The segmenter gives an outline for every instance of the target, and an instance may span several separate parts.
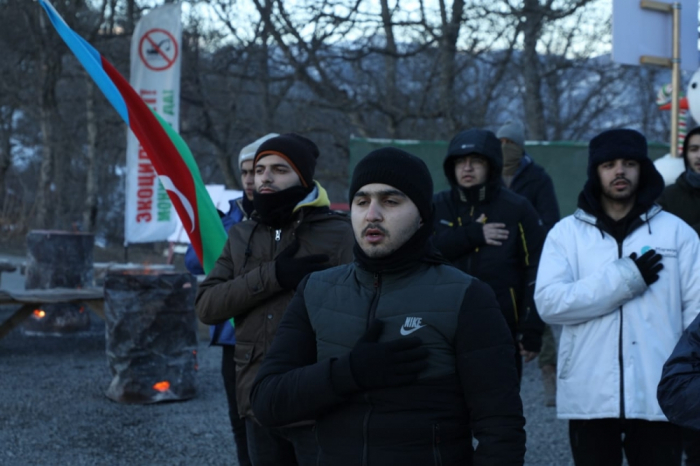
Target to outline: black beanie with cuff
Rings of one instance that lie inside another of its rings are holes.
[[[295,133],[287,133],[267,140],[260,145],[255,154],[254,165],[262,158],[268,155],[276,155],[287,161],[300,178],[303,187],[308,188],[312,186],[316,163],[319,154],[319,150],[316,144],[309,139]]]

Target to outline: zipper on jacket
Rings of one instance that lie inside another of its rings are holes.
[[[369,328],[371,322],[375,319],[377,307],[381,289],[381,273],[374,273],[374,289],[375,293],[372,299],[369,310],[367,319],[366,328]]]
[[[620,306],[619,310],[620,314],[619,336],[618,345],[618,357],[620,372],[620,419],[625,420],[625,404],[624,397],[625,393],[624,386],[624,372],[623,349],[623,306]],[[618,258],[622,258],[622,243],[618,241]]]
[[[364,398],[369,407],[364,417],[363,424],[363,447],[362,466],[368,466],[368,438],[369,420],[373,407],[368,392],[364,392]],[[371,322],[375,319],[381,288],[381,273],[374,273],[374,280],[373,284],[375,293],[372,299],[368,313],[368,317],[366,325],[366,328],[369,328]]]
[[[471,252],[468,256],[467,263],[467,273],[471,275],[474,275],[473,266],[473,255]],[[474,222],[474,213],[475,207],[476,206],[472,205],[469,214],[471,223],[472,222]],[[474,250],[474,254],[479,252],[480,247],[476,247]]]
[[[281,234],[282,230],[281,229],[277,229],[276,231],[275,229],[275,241],[278,242],[281,240]]]
[[[514,317],[516,326],[519,322],[519,318],[517,304],[515,293],[515,290],[511,287],[509,288],[513,307]]]

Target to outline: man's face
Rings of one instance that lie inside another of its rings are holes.
[[[488,177],[489,171],[489,166],[486,158],[478,154],[469,154],[469,155],[455,159],[454,167],[456,180],[459,185],[464,188],[468,188],[485,183]]]
[[[375,183],[366,185],[359,189],[352,200],[351,207],[351,220],[356,240],[361,248],[369,257],[376,258],[384,257],[395,251],[411,238],[422,224],[419,212],[416,206],[405,194],[393,187],[385,184]]]
[[[245,195],[248,199],[252,201],[253,197],[253,193],[255,189],[255,176],[253,168],[253,160],[248,160],[241,163],[240,172],[241,170],[241,181],[242,185]]]
[[[700,173],[700,134],[695,134],[691,136],[688,142],[687,156],[688,166],[689,168],[697,173]]]
[[[287,161],[281,157],[276,155],[267,155],[257,161],[255,168],[254,183],[255,181],[255,189],[262,194],[268,194],[278,192],[296,186],[301,185],[301,181],[299,177]]]
[[[609,199],[614,201],[623,202],[632,200],[637,192],[640,175],[640,166],[637,161],[626,159],[617,159],[612,161],[604,162],[597,167],[597,171],[600,181],[603,195]]]

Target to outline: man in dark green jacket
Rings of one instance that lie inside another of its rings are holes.
[[[251,399],[256,418],[265,425],[282,425],[306,419],[315,419],[319,450],[318,464],[335,466],[392,465],[523,465],[525,449],[524,421],[510,333],[492,291],[487,285],[447,264],[429,242],[432,231],[432,181],[425,162],[399,149],[385,148],[372,152],[356,166],[350,188],[351,219],[355,238],[355,263],[311,274],[302,281],[284,315],[274,341],[254,383]],[[472,436],[479,442],[474,450]]]
[[[679,217],[688,224],[700,235],[700,127],[696,127],[688,133],[684,141],[682,154],[686,169],[677,179],[676,183],[666,187],[657,202],[667,211]],[[687,457],[687,464],[691,466],[700,466],[700,431],[685,428],[684,433],[684,447]]]

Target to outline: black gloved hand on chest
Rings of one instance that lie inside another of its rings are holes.
[[[659,273],[664,267],[661,261],[663,256],[659,254],[653,249],[651,249],[638,258],[636,253],[632,253],[630,257],[638,268],[645,282],[648,286],[657,281],[659,277]]]
[[[350,353],[350,365],[353,377],[358,386],[364,389],[369,389],[402,385],[407,384],[417,379],[419,373],[428,366],[427,358],[428,350],[422,346],[422,341],[417,337],[402,338],[386,342],[378,342],[383,328],[383,322],[377,319],[373,321],[367,331],[358,341]]]
[[[310,273],[317,271],[323,270],[330,267],[328,254],[321,254],[311,255],[297,258],[293,257],[299,249],[299,242],[296,238],[293,243],[283,250],[275,259],[275,272],[277,280],[282,288],[290,290],[295,290],[303,278]]]

